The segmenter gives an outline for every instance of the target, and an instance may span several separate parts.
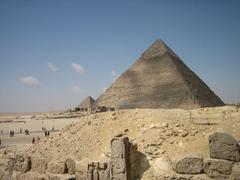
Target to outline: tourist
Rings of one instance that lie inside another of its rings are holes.
[[[0,147],[1,145],[1,138],[0,140]]]
[[[38,141],[40,141],[40,137],[38,135],[37,140]]]
[[[32,140],[32,144],[35,144],[35,137],[33,137]]]
[[[22,128],[20,128],[20,135],[22,132]]]

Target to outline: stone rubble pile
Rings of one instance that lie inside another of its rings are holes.
[[[220,132],[216,132],[209,136],[209,142],[210,158],[203,159],[202,157],[189,155],[181,158],[173,162],[173,170],[178,173],[177,175],[169,178],[171,180],[191,180],[197,177],[200,180],[205,180],[213,178],[213,179],[222,180],[226,179],[233,180],[240,180],[240,148],[239,144],[231,135],[224,133]],[[205,174],[200,177],[199,174]]]
[[[34,154],[34,155],[30,157],[26,157],[18,155],[10,156],[5,155],[0,158],[0,169],[3,169],[3,172],[0,172],[0,179],[3,180],[69,180],[107,180],[114,179],[129,180],[134,178],[136,169],[137,151],[136,147],[132,145],[129,141],[128,137],[124,136],[119,136],[113,138],[111,142],[111,156],[109,162],[79,162],[69,158],[65,162],[56,160],[48,162],[49,160],[43,156]]]

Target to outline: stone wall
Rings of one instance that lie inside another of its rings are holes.
[[[26,157],[18,155],[3,155],[0,159],[0,168],[4,170],[0,172],[0,180],[32,180],[36,179],[47,180],[100,180],[116,179],[123,180],[128,180],[133,179],[137,174],[137,162],[138,158],[137,145],[133,146],[129,141],[128,137],[120,135],[121,136],[114,137],[111,141],[111,156],[108,162],[97,162],[99,161],[87,162],[75,161],[74,159],[68,158],[65,162],[61,161],[53,160],[50,161],[43,156],[39,154],[35,154],[30,157]]]

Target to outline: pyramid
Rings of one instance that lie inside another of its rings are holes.
[[[193,72],[189,69],[175,53],[161,40],[158,40],[152,44],[131,67],[122,74],[96,101],[96,106],[102,106],[113,107],[117,109],[150,108],[172,108],[191,109],[201,107],[207,107],[220,106],[224,105],[223,101]]]
[[[93,105],[95,102],[95,100],[90,96],[89,96],[83,100],[78,106],[78,108],[82,109],[83,110],[91,110]]]

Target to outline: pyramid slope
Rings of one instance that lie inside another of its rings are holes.
[[[210,106],[220,106],[224,104],[220,98],[216,96],[204,82],[184,64],[176,54],[164,43],[160,40],[158,40],[148,48],[136,62],[113,83],[111,87],[104,92],[96,101],[96,106],[105,106],[114,107],[118,109],[147,108],[182,108],[187,109]]]
[[[78,107],[81,108],[91,108],[95,102],[95,100],[90,96],[89,96],[83,100],[79,105]]]

